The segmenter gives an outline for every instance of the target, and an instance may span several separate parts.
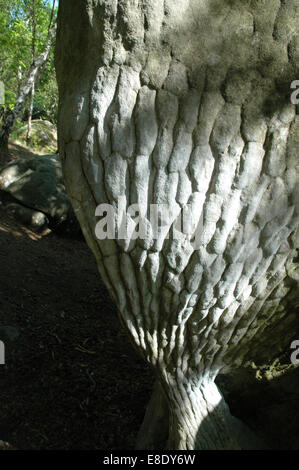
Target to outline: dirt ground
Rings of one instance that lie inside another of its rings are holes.
[[[108,450],[133,449],[138,430],[142,421],[153,383],[153,375],[150,369],[137,355],[120,324],[117,313],[99,276],[93,256],[84,241],[58,236],[48,230],[40,234],[36,234],[18,223],[6,214],[0,203],[0,325],[15,327],[20,335],[5,344],[5,365],[0,365],[0,440],[9,442],[11,448],[36,450],[59,449],[95,449]],[[299,374],[294,370],[291,375],[283,378],[276,388],[270,383],[265,382],[263,390],[254,382],[248,386],[244,383],[243,390],[231,393],[226,397],[233,413],[244,420],[262,436],[271,436],[274,448],[299,449],[299,404],[298,400]],[[10,147],[10,159],[30,155],[29,151],[13,143]],[[7,160],[7,156],[0,155],[0,160]]]
[[[150,395],[153,379],[151,371],[136,354],[118,320],[117,313],[99,276],[93,256],[84,241],[59,237],[48,231],[38,235],[22,226],[6,214],[0,204],[0,324],[16,327],[20,333],[17,339],[5,345],[5,365],[0,366],[1,395],[0,406],[0,440],[6,441],[18,449],[132,449]],[[28,154],[22,147],[10,145],[11,158]]]
[[[152,374],[133,349],[119,323],[116,312],[101,281],[92,255],[83,241],[59,238],[50,232],[39,236],[17,224],[0,209],[0,324],[16,327],[20,333],[18,338],[5,346],[5,365],[0,366],[1,388],[0,421],[0,439],[19,449],[110,449],[133,448],[136,436],[152,386]]]

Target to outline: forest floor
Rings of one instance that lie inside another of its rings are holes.
[[[132,449],[150,396],[154,376],[140,357],[135,352],[119,322],[116,311],[99,276],[94,258],[85,241],[59,237],[48,230],[40,235],[21,225],[8,215],[0,205],[0,324],[15,327],[20,333],[17,339],[5,345],[5,365],[0,366],[1,395],[0,404],[0,440],[9,442],[16,449]],[[28,155],[29,151],[12,143],[10,147],[11,158]]]
[[[28,157],[33,156],[37,154],[34,150],[23,146],[18,142],[15,141],[8,144],[8,153],[5,151],[0,151],[0,168],[6,163],[15,159],[22,157]]]
[[[15,327],[20,336],[5,343],[5,365],[0,366],[1,393],[0,400],[0,440],[9,442],[13,449],[99,449],[104,450],[133,449],[139,427],[142,421],[153,383],[153,375],[150,369],[136,353],[119,323],[116,310],[99,276],[94,258],[83,240],[63,238],[48,230],[38,234],[21,225],[4,211],[0,203],[0,325]],[[250,388],[251,398],[249,401],[245,381],[243,390],[231,394],[230,406],[233,412],[263,436],[271,435],[274,448],[288,448],[299,449],[298,408],[298,374],[293,375],[290,386],[284,378],[279,392],[266,382],[262,390],[254,382]],[[29,150],[11,143],[9,159],[29,155]]]
[[[100,278],[92,255],[84,241],[65,239],[48,232],[38,235],[10,219],[0,206],[0,325],[8,325],[18,329],[19,337],[5,345],[5,365],[0,366],[1,395],[0,408],[0,439],[19,449],[133,449],[138,429],[141,423],[152,386],[152,374],[142,360],[137,356],[119,322],[116,311]]]

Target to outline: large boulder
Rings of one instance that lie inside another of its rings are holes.
[[[37,119],[32,121],[31,128],[31,132],[30,143],[31,147],[39,149],[46,149],[46,152],[55,152],[57,148],[57,133],[56,126],[48,120],[43,120]],[[27,124],[20,128],[17,132],[17,139],[21,141],[26,141],[26,139],[28,128]]]
[[[20,158],[9,163],[0,170],[0,183],[1,199],[9,211],[13,212],[20,221],[25,224],[37,228],[45,227],[46,223],[53,230],[59,230],[64,229],[78,233],[79,228],[68,197],[66,193],[62,175],[60,160],[57,155],[42,155],[29,158]]]

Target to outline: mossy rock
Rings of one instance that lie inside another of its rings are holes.
[[[69,199],[65,189],[62,173],[60,160],[57,155],[37,155],[33,157],[20,158],[11,162],[0,170],[0,196],[2,201],[9,212],[13,212],[20,221],[31,226],[42,226],[48,221],[49,228],[55,230],[70,231],[75,234],[80,233],[80,228],[74,213]]]
[[[36,149],[44,149],[50,152],[55,152],[57,148],[57,131],[55,125],[49,121],[45,120],[33,120],[30,140],[30,146]],[[26,142],[26,137],[28,129],[28,125],[26,124],[20,128],[17,132],[17,140]]]

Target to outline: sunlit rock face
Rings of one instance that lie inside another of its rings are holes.
[[[146,360],[154,366],[167,398],[170,410],[169,446],[175,448],[236,448],[231,432],[222,419],[230,414],[214,382],[216,375],[258,358],[271,359],[288,345],[298,329],[295,306],[298,301],[298,150],[299,144],[296,88],[298,6],[296,1],[171,0],[119,1],[61,1],[56,54],[56,66],[60,94],[59,145],[68,192],[87,241],[97,260],[99,271],[119,310],[120,316],[132,339]],[[110,238],[100,237],[101,204],[109,205],[115,215],[120,203],[127,216],[128,232],[124,238],[118,237],[118,228]],[[162,229],[155,231],[149,216],[152,205],[165,208]],[[129,207],[137,205],[144,224],[141,228]],[[184,223],[178,224],[183,213]]]

